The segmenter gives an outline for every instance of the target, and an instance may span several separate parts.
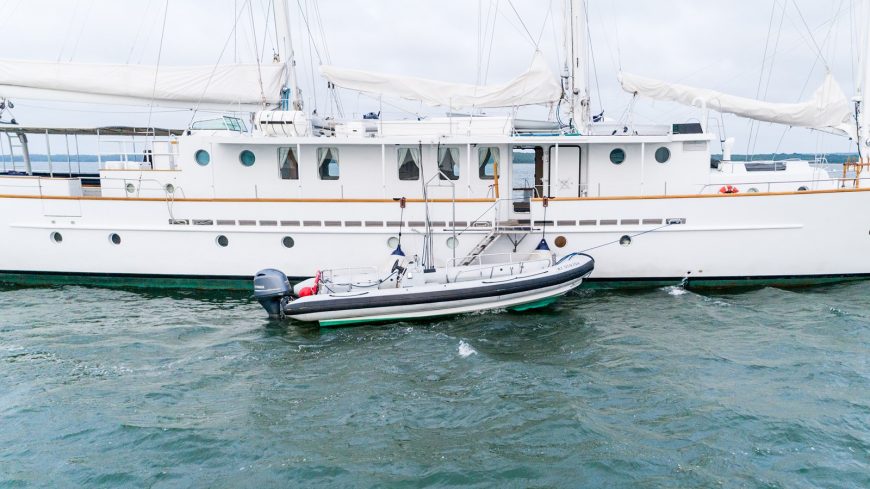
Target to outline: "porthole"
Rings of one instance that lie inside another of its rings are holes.
[[[166,193],[169,194],[174,194],[175,190],[175,188],[173,184],[166,184],[164,188]]]
[[[127,184],[126,185],[126,192],[130,194],[134,193],[136,191],[136,187],[135,186],[133,183],[129,183]]]
[[[50,236],[52,241],[55,243],[61,243],[63,240],[61,233],[57,232],[52,232]]]
[[[400,242],[398,238],[396,237],[390,237],[387,242],[387,247],[390,249],[394,249],[398,246]]]
[[[626,247],[632,244],[632,238],[627,235],[625,235],[620,238],[619,243],[621,246]]]
[[[625,150],[617,148],[611,151],[610,156],[610,160],[613,164],[618,165],[622,164],[625,160],[626,156]]]
[[[664,163],[668,162],[671,156],[670,150],[666,147],[661,147],[655,151],[655,158],[658,163]]]
[[[555,245],[559,248],[564,248],[567,244],[567,240],[565,236],[559,236],[554,241]]]
[[[195,154],[195,159],[197,163],[201,166],[207,166],[210,162],[210,156],[208,152],[204,150],[198,150]]]
[[[289,236],[285,236],[282,240],[282,243],[285,248],[292,248],[295,246],[295,242],[293,238]]]
[[[240,153],[239,158],[240,162],[243,166],[250,167],[254,165],[256,158],[253,152],[249,150],[244,150]]]
[[[760,191],[757,188],[753,187],[747,190],[748,193],[757,193]]]
[[[809,188],[805,186],[802,186],[798,188],[799,193],[800,192],[804,192],[809,190]]]
[[[109,242],[115,245],[120,245],[122,241],[120,236],[116,233],[111,233],[109,236]]]
[[[446,244],[449,249],[456,249],[458,246],[459,242],[457,238],[453,237],[449,237],[446,241]]]
[[[227,247],[229,243],[229,242],[228,238],[224,235],[220,235],[216,238],[216,242],[218,246],[223,247]]]

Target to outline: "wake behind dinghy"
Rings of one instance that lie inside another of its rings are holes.
[[[438,268],[426,266],[418,257],[407,259],[399,246],[391,258],[391,265],[385,269],[333,270],[318,272],[316,277],[291,287],[284,273],[270,268],[259,272],[254,279],[254,296],[274,319],[289,317],[300,321],[317,322],[324,327],[428,318],[480,311],[503,309],[520,311],[548,306],[567,293],[580,286],[594,269],[594,258],[582,253],[572,253],[557,260],[543,238],[536,251],[519,261],[512,254],[499,261],[499,257],[480,255],[478,264]]]

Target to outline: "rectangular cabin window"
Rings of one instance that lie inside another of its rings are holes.
[[[321,180],[339,180],[339,155],[337,147],[325,147],[323,148],[318,148],[318,173]]]
[[[280,147],[278,150],[278,157],[280,172],[281,180],[299,180],[299,166],[295,148],[285,147]]]
[[[494,180],[499,162],[499,147],[481,147],[478,149],[479,163],[479,177],[483,180]]]
[[[459,161],[460,149],[457,147],[440,147],[438,156],[439,178],[442,180],[458,180],[460,175],[460,166]]]
[[[420,151],[418,147],[400,146],[398,149],[398,172],[399,180],[406,181],[412,181],[419,180],[420,176]]]

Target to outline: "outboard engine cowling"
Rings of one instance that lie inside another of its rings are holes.
[[[259,272],[255,275],[254,282],[254,296],[269,314],[270,319],[279,319],[284,317],[284,305],[288,302],[292,295],[292,290],[287,277],[283,272],[273,269],[267,269]]]

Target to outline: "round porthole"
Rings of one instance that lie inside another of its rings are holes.
[[[195,159],[197,163],[201,166],[207,166],[210,162],[210,156],[208,152],[204,150],[198,150],[195,154]]]
[[[166,193],[170,194],[174,194],[175,190],[175,188],[173,184],[166,184],[164,188]]]
[[[449,237],[446,242],[447,247],[450,249],[456,249],[458,246],[459,242],[457,238],[453,237]]]
[[[665,163],[670,160],[671,154],[670,150],[666,147],[661,147],[655,151],[655,158],[658,163]]]
[[[229,243],[229,242],[228,238],[224,235],[220,235],[216,238],[216,242],[218,246],[223,247],[227,247]]]
[[[760,191],[757,188],[753,187],[747,190],[748,193],[757,193]]]
[[[112,244],[116,245],[120,245],[122,241],[120,236],[116,233],[111,233],[109,236],[109,240]]]
[[[249,150],[243,150],[238,157],[240,161],[243,166],[250,167],[254,165],[256,158],[253,152]]]
[[[618,165],[622,164],[625,160],[626,156],[625,150],[617,148],[611,151],[610,156],[610,160],[613,164]]]
[[[134,193],[136,191],[136,187],[135,186],[133,183],[129,183],[127,184],[126,185],[126,192],[130,194]]]
[[[289,236],[285,236],[282,240],[282,243],[285,248],[292,248],[295,246],[295,242],[293,238]]]
[[[396,237],[390,237],[387,242],[387,247],[390,249],[394,249],[398,246],[400,242],[398,238]]]
[[[632,238],[627,235],[625,235],[620,238],[619,243],[620,245],[626,247],[632,244]]]
[[[61,233],[57,232],[52,232],[50,236],[51,240],[55,243],[61,243],[63,240]]]
[[[798,188],[799,193],[800,192],[804,192],[809,190],[809,188],[805,186],[802,186]]]
[[[564,248],[567,244],[567,240],[565,236],[559,236],[554,241],[555,245],[559,248]]]

